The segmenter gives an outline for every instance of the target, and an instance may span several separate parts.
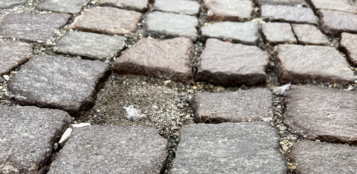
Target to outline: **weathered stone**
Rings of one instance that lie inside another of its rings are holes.
[[[100,83],[110,74],[110,68],[108,64],[98,61],[83,60],[56,56],[41,55],[28,60],[17,74],[13,76],[7,87],[7,91],[6,96],[14,100],[23,105],[36,105],[42,107],[57,108],[65,110],[74,116],[79,114],[79,112],[90,108],[94,102],[96,91],[100,85]]]
[[[346,33],[342,33],[341,38],[342,38],[341,41],[340,46],[344,51],[347,55],[347,56],[352,64],[355,65],[357,65],[357,35],[355,34]]]
[[[147,17],[145,27],[144,35],[149,36],[160,36],[158,37],[167,36],[173,37],[180,36],[187,37],[195,41],[197,38],[197,31],[196,27],[198,24],[198,20],[196,17],[185,15],[176,14],[160,12],[153,12],[147,15]]]
[[[291,25],[288,23],[266,23],[262,25],[262,32],[264,40],[271,45],[273,45],[285,43],[297,43],[297,41],[293,32],[292,29]]]
[[[191,105],[194,111],[195,115],[195,121],[199,123],[211,123],[234,122],[246,122],[266,120],[271,120],[273,115],[272,106],[272,94],[270,90],[262,88],[247,90],[234,92],[218,93],[210,93],[206,92],[202,93],[196,93],[191,101]]]
[[[0,68],[0,75],[1,77],[6,74],[10,73],[11,70],[22,64],[32,57],[33,57],[32,50],[32,45],[25,43],[24,43],[17,41],[0,40]]]
[[[66,173],[133,173],[155,173],[159,174],[163,168],[167,157],[167,140],[161,137],[155,128],[141,127],[129,127],[107,126],[100,126],[97,125],[93,126],[75,129],[63,149],[59,152],[59,156],[51,165],[49,174]]]
[[[12,107],[0,105],[0,128],[1,126],[0,135],[0,173],[24,173],[43,174],[49,166],[47,166],[52,150],[53,144],[58,141],[62,134],[69,125],[71,121],[70,116],[65,112],[60,110],[42,109],[35,107],[26,107],[14,106]]]
[[[276,5],[280,5],[297,6],[308,6],[308,4],[304,1],[306,0],[255,0],[256,4],[260,6],[265,4]]]
[[[192,79],[192,70],[190,60],[194,55],[193,50],[193,44],[191,40],[186,38],[180,37],[182,38],[178,38],[167,40],[162,40],[150,39],[144,38],[140,40],[135,44],[128,50],[123,53],[121,57],[116,60],[114,66],[114,71],[119,74],[125,74],[144,75],[149,76],[181,82],[186,84],[190,84]]]
[[[115,34],[122,35],[135,33],[137,29],[137,25],[142,16],[140,12],[131,11],[120,9],[109,7],[92,7],[94,8],[85,9],[81,16],[76,18],[74,22],[70,27],[74,29],[88,31],[102,33],[114,35]]]
[[[241,22],[250,20],[252,18],[253,10],[253,4],[251,1],[241,0],[204,0],[204,8],[206,9],[207,13],[207,18],[208,20],[229,21],[239,21]]]
[[[353,71],[349,68],[345,58],[340,55],[337,50],[332,47],[322,46],[317,46],[285,45],[279,45],[278,50],[277,61],[279,72],[279,78],[280,82],[285,83],[287,82],[298,83],[310,82],[314,81],[321,82],[338,83],[344,85],[354,81],[354,75]]]
[[[292,27],[295,34],[298,40],[299,44],[303,44],[308,45],[308,44],[317,45],[329,45],[330,43],[326,36],[323,34],[321,32],[317,27],[312,25],[306,24],[292,24]]]
[[[261,17],[265,18],[271,21],[281,21],[285,22],[302,23],[314,24],[317,25],[318,23],[318,19],[314,14],[313,10],[309,8],[296,7],[288,6],[276,5],[278,6],[270,5],[262,5],[261,8]]]
[[[331,35],[338,35],[343,32],[346,32],[357,33],[357,14],[348,13],[344,12],[328,10],[321,10],[317,12],[317,13],[321,19],[320,20],[321,26],[321,30],[325,33]]]
[[[297,142],[294,146],[291,157],[293,161],[291,162],[297,163],[296,169],[294,170],[296,173],[307,174],[333,174],[340,173],[351,174],[356,172],[357,168],[356,162],[357,158],[357,148],[345,145],[336,144],[320,143],[304,140],[306,141]]]
[[[5,37],[13,37],[30,41],[41,42],[45,42],[50,39],[54,36],[54,31],[65,25],[68,21],[72,15],[66,14],[57,13],[41,14],[31,14],[21,13],[19,14],[9,14],[5,16],[1,23],[0,28],[0,36]]]
[[[130,10],[134,10],[142,12],[145,12],[147,10],[148,6],[148,0],[99,0],[98,3],[98,5],[107,5],[116,7],[121,8],[129,9]]]
[[[228,22],[219,22],[221,23],[217,23],[207,26],[205,26],[201,28],[202,34],[201,38],[204,42],[207,38],[216,38],[220,39],[225,40],[229,39],[235,42],[238,42],[246,44],[251,44],[253,45],[257,43],[259,35],[259,24],[256,22],[246,22],[242,23]]]
[[[2,9],[6,9],[15,7],[15,6],[24,4],[28,1],[26,0],[1,0],[0,3],[0,8]]]
[[[70,13],[75,14],[80,12],[82,8],[88,1],[89,0],[60,0],[62,1],[54,0],[44,0],[37,5],[36,8],[42,10],[46,10],[60,12]]]
[[[287,172],[286,162],[279,150],[279,139],[274,128],[263,122],[249,123],[243,122],[241,123],[204,124],[193,124],[185,126],[181,129],[181,137],[176,153],[176,157],[173,163],[172,174],[203,173],[217,174],[220,173],[267,173],[282,174]]]
[[[221,41],[216,39],[209,39],[206,43],[206,47],[201,56],[201,60],[198,66],[198,71],[196,77],[196,81],[205,81],[213,84],[225,86],[235,86],[243,84],[253,85],[258,84],[262,84],[266,83],[267,76],[265,72],[269,62],[269,55],[256,46],[248,46],[240,44],[234,44],[226,42]]]
[[[357,143],[357,131],[356,127],[357,121],[355,118],[357,99],[357,93],[349,91],[311,86],[292,86],[290,90],[287,92],[285,101],[286,107],[286,111],[284,115],[284,123],[289,127],[289,131],[310,140],[318,139],[331,142],[338,142]]]
[[[350,0],[310,0],[312,5],[314,9],[319,10],[333,10],[346,12],[353,13],[357,13],[357,7],[350,4]]]
[[[84,56],[89,58],[98,59],[110,58],[111,57],[116,56],[117,52],[123,49],[125,45],[126,38],[119,36],[111,36],[100,34],[91,33],[85,32],[79,32],[71,31],[61,38],[54,49],[55,52]]]
[[[200,5],[199,3],[195,1],[185,0],[156,0],[153,8],[154,10],[168,12],[181,14],[188,15],[197,15],[199,12]]]

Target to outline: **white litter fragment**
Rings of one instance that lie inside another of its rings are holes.
[[[70,126],[72,129],[77,128],[85,127],[90,126],[92,125],[89,123],[81,123],[79,124],[71,124]]]
[[[63,147],[64,147],[65,144],[70,137],[72,132],[72,128],[68,128],[64,133],[61,138],[59,142],[58,142],[62,148]]]
[[[4,75],[3,78],[7,81],[9,81],[10,80],[10,76],[6,75]]]
[[[290,88],[291,84],[292,83],[287,83],[289,84],[282,85],[284,86],[272,87],[274,95],[275,94],[279,95],[283,95],[287,92],[285,91]]]
[[[143,114],[138,110],[135,108],[133,108],[135,107],[131,105],[127,107],[124,107],[124,108],[126,111],[127,112],[126,117],[129,121],[130,120],[136,121],[147,117],[147,116]]]

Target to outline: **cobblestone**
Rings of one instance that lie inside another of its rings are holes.
[[[75,14],[80,12],[82,8],[88,1],[89,0],[60,0],[62,1],[54,0],[44,0],[37,5],[36,8],[40,10],[45,10],[58,12],[62,12]]]
[[[0,8],[2,9],[6,9],[15,7],[15,6],[24,4],[28,1],[26,0],[2,0],[0,3]]]
[[[253,10],[253,4],[251,1],[241,0],[235,1],[237,0],[204,0],[204,6],[207,12],[207,19],[211,20],[222,21],[239,21],[241,22],[250,20],[252,18]]]
[[[341,43],[340,45],[345,52],[346,52],[348,57],[350,61],[353,65],[357,65],[357,35],[355,34],[346,33],[342,33],[341,38]]]
[[[270,5],[262,5],[261,8],[261,17],[265,18],[270,21],[276,21],[280,22],[281,21],[285,22],[302,23],[312,24],[317,25],[318,23],[318,18],[315,16],[313,11],[309,8],[296,7],[288,6],[276,5],[278,6]]]
[[[99,0],[98,3],[98,5],[107,6],[112,6],[120,8],[128,9],[131,10],[135,10],[140,12],[144,12],[147,10],[148,6],[148,1],[150,0]]]
[[[298,40],[299,44],[310,45],[308,44],[315,45],[330,45],[330,43],[326,36],[325,35],[321,33],[321,31],[315,26],[307,24],[292,24],[293,30]]]
[[[186,0],[156,0],[153,7],[154,10],[166,12],[175,13],[186,15],[196,15],[199,13],[200,5],[198,2]]]
[[[344,12],[328,10],[321,10],[317,13],[320,18],[321,28],[321,30],[325,33],[329,35],[340,35],[340,33],[345,32],[349,32],[356,33],[357,31],[357,14],[348,13]]]
[[[333,0],[310,0],[312,5],[313,5],[314,9],[319,10],[332,10],[345,12],[352,13],[357,13],[357,8],[356,6],[352,6],[349,0],[337,0],[339,1]]]
[[[266,23],[262,25],[262,33],[265,41],[271,45],[283,44],[284,43],[292,43],[296,44],[298,42],[297,41],[293,32],[292,29],[291,25],[288,23]]]

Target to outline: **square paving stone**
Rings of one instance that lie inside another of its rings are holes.
[[[174,37],[181,36],[189,38],[194,41],[197,39],[197,31],[196,27],[198,26],[198,21],[197,17],[190,16],[170,13],[160,12],[152,12],[147,15],[147,19],[146,19],[144,35],[146,36],[163,37],[167,36],[170,37]]]
[[[12,107],[0,105],[0,150],[0,173],[28,173],[41,174],[45,173],[52,152],[52,148],[55,142],[57,142],[71,122],[71,118],[69,114],[63,111],[59,110],[37,108],[32,106],[28,107],[12,106]]]
[[[117,55],[117,52],[122,50],[125,45],[126,38],[121,36],[112,36],[101,34],[92,33],[86,32],[71,31],[68,33],[59,40],[54,49],[55,52],[66,54],[70,54],[83,56],[94,59],[100,59],[109,58]]]
[[[13,69],[27,61],[29,59],[33,57],[32,51],[33,49],[32,45],[25,43],[17,41],[1,40],[0,41],[0,69],[0,77],[11,72]]]
[[[234,92],[218,93],[210,93],[206,92],[202,93],[196,93],[191,101],[191,105],[194,111],[195,115],[195,121],[199,123],[211,123],[234,122],[247,122],[265,120],[271,120],[273,112],[272,107],[272,94],[269,89],[261,88],[257,88],[259,89],[246,90]]]
[[[115,7],[128,9],[131,10],[135,10],[140,12],[144,12],[147,10],[148,6],[149,0],[98,0],[98,5],[104,5],[111,6]]]
[[[69,13],[75,14],[80,12],[82,8],[88,1],[89,0],[60,0],[62,1],[56,0],[44,0],[37,5],[36,8],[40,10],[44,10]]]
[[[153,9],[159,11],[174,13],[182,14],[187,15],[196,15],[198,14],[200,9],[200,5],[199,3],[195,1],[185,0],[156,0],[154,4],[154,5]]]
[[[357,148],[345,145],[338,144],[318,143],[306,140],[306,141],[297,142],[294,146],[291,157],[294,163],[298,164],[295,170],[296,173],[303,174],[335,174],[339,173],[350,174],[356,173],[357,169]]]
[[[310,45],[306,46],[296,45],[279,45],[278,49],[277,62],[278,67],[279,71],[279,79],[281,83],[286,83],[290,82],[295,83],[300,83],[311,82],[315,81],[320,82],[337,83],[342,85],[346,85],[351,82],[355,80],[353,71],[349,67],[347,62],[345,58],[341,56],[337,50],[332,47],[322,46],[314,46]]]
[[[350,0],[310,0],[312,5],[315,10],[333,10],[346,12],[353,13],[357,13],[357,7],[352,5],[351,6]]]
[[[243,0],[204,0],[204,7],[207,13],[207,19],[209,20],[224,21],[239,21],[241,22],[250,20],[252,18],[253,10],[253,4],[251,1]]]
[[[167,140],[161,137],[155,128],[141,127],[99,126],[96,125],[88,127],[74,129],[70,138],[64,147],[59,153],[58,157],[51,165],[49,174],[67,173],[67,174],[90,173],[112,173],[135,174],[147,173],[158,174],[164,167],[167,156]]]
[[[289,131],[310,140],[314,140],[317,139],[330,142],[338,142],[357,143],[357,122],[356,117],[357,107],[356,109],[357,101],[357,92],[311,86],[292,86],[290,90],[287,92],[285,100],[286,107],[286,111],[284,115],[284,123],[289,127]]]
[[[346,33],[342,33],[341,38],[340,46],[344,52],[346,52],[347,55],[350,61],[353,65],[357,65],[357,35],[355,34]]]
[[[243,84],[253,85],[258,84],[265,84],[267,76],[266,71],[269,61],[269,55],[256,46],[248,46],[240,44],[234,44],[226,42],[221,41],[216,39],[210,39],[206,41],[206,46],[201,56],[201,60],[198,66],[198,70],[196,78],[197,81],[203,81],[218,85],[227,86],[237,86]]]
[[[233,41],[234,42],[238,42],[246,44],[254,45],[258,42],[259,34],[259,24],[256,22],[246,22],[242,23],[234,22],[222,22],[218,23],[215,23],[208,26],[203,26],[201,29],[202,34],[201,38],[204,42],[208,38],[216,38],[224,40],[228,39]]]
[[[5,16],[1,23],[0,28],[0,36],[5,37],[13,37],[29,41],[40,42],[45,42],[53,37],[56,29],[57,30],[68,22],[72,15],[59,13],[37,14],[31,14],[21,13],[19,14],[9,14]]]
[[[181,130],[181,136],[172,169],[172,174],[191,174],[189,173],[202,174],[241,173],[263,173],[280,174],[287,173],[286,163],[285,159],[279,150],[279,139],[275,129],[266,123],[261,122],[251,123],[241,122],[243,123],[202,124],[195,124],[183,126]]]
[[[135,44],[128,50],[123,53],[114,63],[114,71],[119,74],[129,74],[150,76],[163,79],[171,80],[184,83],[186,84],[190,84],[192,80],[192,69],[191,65],[190,60],[194,56],[193,49],[193,44],[191,40],[187,38],[181,37],[177,38],[168,40],[161,40],[144,38],[140,40]]]
[[[93,104],[96,97],[96,92],[100,85],[110,72],[110,66],[106,63],[98,61],[83,60],[57,56],[40,55],[29,60],[11,80],[8,85],[6,95],[8,97],[23,105],[36,105],[42,107],[57,108],[65,110],[74,116],[78,115],[80,112],[90,108]]]
[[[280,44],[285,43],[297,43],[297,41],[293,32],[292,29],[291,25],[288,23],[266,23],[262,25],[262,32],[264,40],[268,43],[272,45]]]
[[[24,4],[28,1],[26,0],[1,0],[0,3],[0,9],[6,9],[15,7],[15,6]]]
[[[255,0],[256,4],[259,5],[269,4],[272,5],[280,5],[297,6],[308,6],[308,3],[305,2],[305,0]]]
[[[326,36],[323,34],[321,32],[317,27],[312,25],[306,24],[292,24],[293,30],[298,40],[299,44],[310,45],[308,44],[315,45],[329,45],[330,43]]]
[[[329,35],[333,35],[337,36],[341,34],[339,33],[346,32],[357,33],[357,14],[348,13],[344,12],[329,10],[321,10],[317,12],[317,13],[320,18],[321,28],[322,32],[323,32]]]
[[[280,21],[284,22],[301,23],[313,24],[317,25],[318,23],[318,19],[314,14],[313,10],[309,8],[297,7],[290,6],[276,5],[277,6],[271,5],[262,5],[261,8],[261,17],[266,19],[270,21],[276,21],[280,22]]]
[[[120,9],[115,8],[111,7],[92,7],[94,8],[85,9],[83,13],[75,19],[74,23],[70,27],[77,30],[82,30],[87,31],[107,34],[114,35],[114,34],[123,35],[135,33],[137,29],[137,25],[141,18],[142,14],[138,12]]]

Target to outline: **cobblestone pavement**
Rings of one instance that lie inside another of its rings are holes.
[[[357,111],[357,45],[357,7],[353,0],[130,0],[0,0],[0,174],[21,173],[29,174],[128,173],[145,173],[206,174],[210,173],[311,174],[357,174],[357,129],[355,115]]]

